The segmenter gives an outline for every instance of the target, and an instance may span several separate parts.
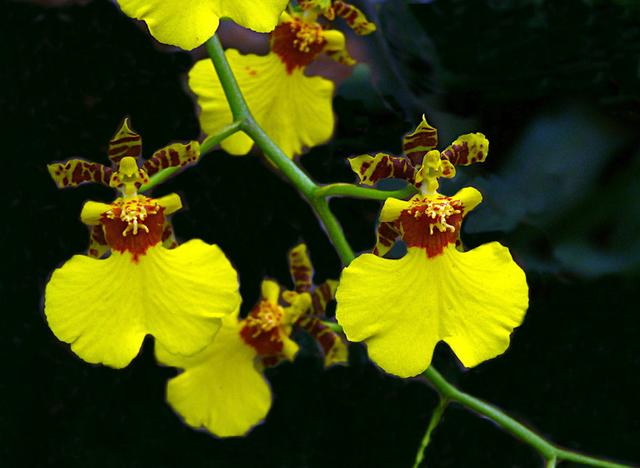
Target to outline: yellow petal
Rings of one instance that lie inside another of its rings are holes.
[[[411,205],[410,201],[406,201],[390,197],[386,199],[381,211],[379,219],[380,222],[392,222],[398,219],[402,211],[408,209]],[[420,195],[415,195],[412,199],[419,196]]]
[[[180,196],[174,193],[167,195],[156,199],[156,203],[164,208],[163,214],[166,216],[174,213],[182,208],[182,202]]]
[[[409,248],[406,256],[398,260],[390,260],[367,254],[358,257],[344,271],[337,292],[337,318],[349,340],[366,342],[372,360],[388,372],[403,377],[417,376],[429,366],[435,344],[441,340],[447,342],[465,366],[472,367],[507,350],[511,331],[522,322],[528,303],[528,289],[524,273],[513,261],[508,249],[494,242],[463,253],[450,246],[438,257],[428,258],[421,248]]]
[[[264,377],[256,368],[255,363],[256,352],[242,340],[239,334],[240,328],[236,313],[223,319],[223,325],[212,343],[201,352],[189,357],[181,357],[170,353],[160,345],[156,345],[156,356],[161,363],[181,368],[185,371],[169,381],[167,387],[167,400],[177,413],[181,415],[188,424],[197,428],[204,426],[211,432],[219,437],[241,436],[245,434],[255,425],[265,418],[271,404],[271,395],[269,386]]]
[[[220,18],[227,17],[233,20],[242,26],[261,32],[270,32],[276,25],[281,11],[285,8],[287,0],[259,0],[243,1],[213,0],[117,0],[123,12],[129,16],[146,22],[152,35],[160,42],[177,46],[186,50],[190,50],[202,44],[212,36],[217,30]]]
[[[202,44],[212,36],[217,31],[220,16],[216,8],[216,2],[209,0],[117,0],[124,13],[131,17],[145,21],[151,34],[160,42],[177,46],[186,50],[190,50]]]
[[[327,30],[323,32],[323,36],[326,40],[325,51],[339,51],[346,50],[346,38],[344,34],[340,31],[336,30]]]
[[[281,149],[290,157],[300,154],[304,146],[312,147],[325,142],[329,139],[333,131],[334,121],[332,106],[333,82],[320,77],[306,77],[302,69],[295,69],[291,74],[287,73],[285,66],[275,53],[266,56],[242,55],[237,50],[227,50],[226,55],[250,109],[257,122]],[[215,133],[233,121],[221,86],[210,61],[204,60],[197,63],[189,74],[189,85],[197,96],[201,111],[200,120],[203,130],[208,134]],[[234,155],[246,155],[254,144],[246,134],[239,132],[224,140],[221,145],[224,150]]]
[[[262,298],[268,301],[273,304],[278,304],[280,292],[280,287],[276,281],[270,280],[263,280],[261,286],[261,290]]]
[[[284,308],[284,317],[283,322],[287,324],[293,324],[312,307],[312,301],[311,294],[307,292],[299,293],[294,292],[285,299],[292,305]]]
[[[244,27],[259,32],[269,32],[273,30],[277,24],[281,14],[287,5],[288,0],[258,0],[244,1],[212,0],[220,17],[226,17],[231,19],[238,24]]]
[[[126,366],[138,353],[145,334],[151,334],[173,353],[192,354],[202,349],[211,341],[219,326],[220,318],[234,310],[240,302],[237,274],[220,249],[199,240],[192,240],[170,251],[159,245],[151,248],[135,264],[131,259],[131,254],[114,252],[107,259],[96,259],[77,254],[53,273],[45,291],[45,312],[50,328],[59,339],[70,344],[74,352],[87,362],[104,364],[118,368]]]
[[[296,342],[292,340],[287,336],[283,335],[282,337],[283,347],[281,354],[288,360],[293,361],[296,355],[299,350],[299,346]]]
[[[458,191],[452,198],[462,201],[463,205],[463,216],[465,216],[482,202],[482,195],[476,188],[472,187],[465,187]]]
[[[100,224],[101,216],[106,212],[112,209],[112,205],[99,202],[91,201],[87,201],[83,207],[81,213],[80,217],[82,222],[87,225],[92,226]]]

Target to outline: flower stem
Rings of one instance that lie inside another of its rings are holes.
[[[200,157],[210,152],[222,141],[240,130],[240,122],[235,122],[220,130],[219,132],[206,138],[200,146]],[[150,177],[150,181],[141,187],[139,191],[144,192],[164,182],[177,172],[184,168],[179,167],[170,167],[162,170]]]
[[[309,198],[315,189],[316,185],[266,134],[262,128],[256,123],[244,99],[224,53],[222,46],[216,35],[206,42],[206,47],[226,96],[234,119],[241,123],[241,128],[263,151],[268,159],[280,169],[283,173],[304,196]]]
[[[337,323],[332,321],[326,320],[322,320],[321,323],[325,326],[333,331],[333,332],[340,333],[342,332],[342,327]]]
[[[344,234],[344,232],[339,222],[330,209],[328,199],[315,197],[309,199],[309,201],[318,215],[325,230],[344,266],[348,266],[355,257],[354,253]]]
[[[200,147],[201,155],[209,153],[211,151],[219,144],[225,139],[241,130],[241,121],[236,121],[221,129],[221,130],[216,133],[207,137],[203,142]]]
[[[448,398],[441,396],[438,404],[434,410],[426,432],[423,438],[418,452],[415,461],[413,468],[419,468],[424,458],[424,453],[430,441],[433,432],[439,423],[449,402]]]
[[[576,461],[587,465],[608,468],[630,468],[629,466],[601,460],[557,447],[537,434],[496,407],[473,396],[461,391],[451,384],[438,372],[431,366],[422,375],[429,381],[442,397],[458,403],[479,414],[488,418],[505,430],[534,448],[547,460],[547,466],[555,466],[555,460]],[[553,464],[549,465],[552,460]]]
[[[227,60],[224,54],[224,51],[218,37],[215,35],[206,42],[206,49],[213,63],[221,83],[233,117],[234,121],[244,122],[251,115],[248,107]]]
[[[357,198],[377,200],[385,200],[390,197],[404,199],[416,193],[416,190],[411,184],[401,189],[393,191],[387,191],[364,187],[357,186],[353,184],[343,183],[335,183],[318,187],[315,193],[315,196],[324,198],[334,196],[344,196],[353,198]]]
[[[252,139],[265,155],[301,193],[318,215],[320,222],[334,246],[344,266],[348,265],[355,257],[339,222],[331,211],[328,202],[329,196],[348,196],[383,200],[390,196],[404,198],[412,193],[407,188],[393,192],[387,192],[345,184],[333,184],[319,186],[291,159],[272,141],[252,116],[227,60],[219,39],[215,36],[207,41],[206,47],[226,96],[235,122]],[[432,367],[422,374],[434,387],[441,396],[441,402],[433,416],[421,447],[426,447],[433,431],[437,425],[448,402],[454,401],[493,421],[505,430],[538,450],[548,462],[546,466],[554,466],[556,460],[567,460],[605,468],[630,468],[629,466],[604,461],[559,448],[555,446],[494,406],[459,390],[449,382]],[[332,329],[340,330],[339,324],[333,324]]]

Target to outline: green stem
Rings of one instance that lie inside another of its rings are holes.
[[[558,448],[496,407],[479,399],[461,391],[445,380],[443,376],[431,366],[422,375],[433,385],[440,395],[458,403],[493,421],[509,433],[533,447],[548,461],[556,459],[580,462],[587,465],[608,468],[630,468],[629,466],[601,460],[574,452]]]
[[[571,461],[584,464],[584,465],[604,467],[611,468],[632,468],[631,465],[620,464],[618,463],[609,462],[575,452],[563,449],[556,448],[557,455],[557,459],[560,460]]]
[[[224,53],[222,46],[217,36],[215,35],[206,42],[206,48],[213,63],[222,86],[231,111],[234,121],[243,121],[250,117],[250,112],[248,107]]]
[[[243,129],[254,141],[266,156],[307,199],[311,199],[316,188],[316,184],[268,137],[264,131],[255,121],[251,116],[244,124]]]
[[[348,266],[355,257],[354,253],[344,234],[344,232],[339,222],[330,210],[328,201],[324,198],[310,198],[309,201],[318,215],[327,234],[338,254],[344,266]]]
[[[220,130],[219,132],[206,138],[200,146],[200,157],[201,157],[213,150],[218,144],[228,137],[239,131],[241,126],[240,122],[235,122]],[[141,187],[139,191],[144,192],[164,182],[177,172],[184,168],[179,167],[170,167],[162,170],[150,177],[150,181]]]
[[[240,131],[241,127],[241,121],[235,121],[220,130],[216,133],[207,137],[203,142],[200,147],[201,155],[206,154],[213,150],[217,146],[224,140],[230,136]]]
[[[255,121],[244,99],[224,53],[222,46],[216,35],[206,42],[207,50],[211,59],[230,106],[232,114],[235,120],[241,122],[241,128],[263,151],[269,160],[278,167],[281,171],[305,197],[310,198],[316,188],[316,184],[268,137],[264,131]]]
[[[363,198],[384,199],[391,194],[399,194],[401,198],[405,192],[384,192],[372,189],[366,189],[345,184],[331,184],[321,188],[306,174],[274,143],[257,123],[251,114],[232,72],[218,38],[214,36],[206,42],[207,49],[225,93],[235,122],[239,122],[239,128],[243,131],[261,148],[265,155],[291,182],[307,200],[317,213],[321,223],[345,266],[354,259],[354,254],[338,221],[330,210],[327,197],[334,195],[354,196]],[[459,390],[444,379],[434,368],[430,367],[423,375],[436,389],[444,401],[454,401],[490,419],[512,435],[524,441],[539,451],[549,463],[563,459],[606,468],[629,468],[629,466],[607,462],[556,447],[494,406]],[[432,432],[440,418],[441,414],[432,423],[425,436],[428,442]],[[337,323],[331,329],[340,329]]]
[[[387,191],[364,187],[357,186],[352,184],[344,183],[335,183],[321,186],[317,189],[315,195],[318,197],[344,196],[354,198],[359,198],[377,200],[385,200],[390,197],[404,199],[416,193],[416,190],[411,184],[401,189],[393,191]]]
[[[424,453],[430,441],[433,432],[439,423],[449,402],[447,398],[441,396],[438,404],[434,410],[426,432],[423,438],[418,452],[415,461],[413,468],[419,468],[424,458]]]
[[[327,320],[322,320],[321,323],[325,326],[333,331],[333,332],[340,333],[342,332],[342,328],[338,323]]]

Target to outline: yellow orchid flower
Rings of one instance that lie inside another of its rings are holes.
[[[290,270],[294,281],[294,290],[281,291],[280,286],[273,280],[264,280],[261,285],[262,298],[245,319],[238,319],[239,310],[223,319],[222,326],[214,341],[202,352],[187,357],[171,354],[160,342],[156,346],[156,356],[159,362],[183,369],[182,373],[167,383],[167,401],[192,427],[203,427],[219,437],[242,436],[266,417],[271,405],[271,393],[263,372],[264,368],[276,365],[282,360],[292,360],[298,351],[298,345],[290,338],[293,328],[297,326],[308,332],[325,352],[325,365],[346,362],[347,348],[341,338],[319,321],[318,317],[323,317],[326,304],[332,300],[337,282],[330,280],[319,286],[314,286],[311,280],[313,272],[305,244],[300,244],[292,249],[289,255]]]
[[[160,42],[177,46],[188,51],[202,44],[216,33],[221,18],[228,18],[242,26],[260,32],[271,32],[276,25],[280,14],[285,8],[288,0],[262,0],[240,1],[205,0],[117,0],[123,12],[130,17],[145,21],[151,34]]]
[[[291,158],[302,153],[304,147],[309,148],[326,142],[332,135],[334,124],[332,101],[334,86],[332,82],[319,76],[310,77],[305,74],[307,66],[323,53],[342,63],[352,66],[355,62],[346,51],[345,37],[340,31],[327,29],[317,22],[317,14],[311,11],[297,12],[292,10],[291,14],[283,13],[280,22],[271,35],[271,52],[264,56],[240,54],[237,50],[229,49],[225,54],[242,92],[256,120],[276,144]],[[196,95],[201,108],[200,123],[205,133],[213,134],[232,122],[232,116],[221,85],[209,59],[197,62],[189,74],[189,86]],[[222,149],[233,155],[243,155],[249,152],[254,143],[246,134],[239,132],[221,142]]]
[[[311,307],[311,296],[307,293],[287,297],[291,301],[288,306],[282,306],[279,300],[281,287],[270,279],[262,282],[262,298],[245,319],[238,320],[238,310],[230,316],[224,318],[218,335],[206,349],[192,356],[179,356],[171,352],[159,341],[156,346],[156,357],[160,363],[184,369],[182,373],[167,383],[167,399],[170,405],[185,419],[186,423],[196,428],[203,427],[219,437],[241,436],[266,417],[271,405],[271,394],[269,386],[262,372],[265,365],[270,365],[282,358],[292,360],[298,351],[298,346],[290,337],[294,322]]]
[[[97,164],[79,160],[50,165],[51,175],[62,186],[97,180],[103,183],[110,172],[109,185],[120,190],[122,196],[109,204],[88,201],[81,211],[81,221],[100,233],[102,254],[110,251],[109,257],[101,259],[77,254],[54,271],[46,287],[44,310],[50,328],[60,340],[71,344],[71,349],[80,357],[89,363],[100,363],[117,368],[125,367],[138,354],[145,335],[150,334],[167,349],[176,354],[189,355],[201,350],[211,342],[220,325],[220,319],[234,310],[240,302],[237,274],[221,250],[200,240],[191,240],[173,249],[166,248],[163,242],[167,240],[167,217],[181,208],[179,195],[172,194],[156,199],[137,194],[137,189],[148,177],[147,171],[139,167],[133,156],[121,156],[139,150],[139,141],[132,137],[121,138],[120,132],[112,142],[113,156],[119,160],[116,171]],[[165,165],[179,165],[186,160],[171,146],[160,151],[145,163],[151,172]]]
[[[343,272],[336,295],[338,303],[336,316],[349,340],[367,344],[371,359],[387,372],[403,377],[417,376],[429,367],[434,347],[441,340],[447,343],[466,367],[471,367],[504,352],[508,348],[511,331],[522,323],[528,304],[528,289],[525,274],[513,260],[507,248],[494,241],[464,253],[459,240],[462,219],[483,199],[475,188],[464,188],[450,198],[437,192],[439,177],[453,177],[456,165],[465,165],[485,159],[489,144],[483,134],[463,135],[442,153],[434,149],[437,144],[437,131],[424,120],[419,127],[404,139],[404,152],[408,159],[383,154],[353,158],[350,164],[363,183],[373,184],[382,178],[391,177],[403,178],[416,185],[421,192],[407,201],[389,198],[382,208],[378,230],[378,240],[374,253],[359,256]],[[398,236],[407,244],[407,254],[399,260],[379,257],[388,251]]]
[[[135,160],[140,160],[142,153],[142,141],[140,135],[131,129],[128,118],[125,117],[119,129],[109,143],[108,155],[113,167],[108,167],[99,163],[91,162],[80,159],[72,159],[59,163],[48,164],[48,169],[51,176],[58,188],[71,188],[87,183],[96,183],[115,188],[119,188],[129,194],[136,192],[141,186],[149,181],[149,177],[154,175],[163,169],[173,167],[185,167],[195,163],[200,155],[200,147],[198,141],[191,141],[185,144],[181,143],[174,143],[158,150],[138,168]],[[102,225],[90,226],[90,241],[88,255],[99,259],[109,251],[109,247],[105,240]],[[170,221],[168,216],[165,220],[162,237],[163,245],[168,248],[173,248],[177,246]],[[122,166],[122,175],[116,168],[124,157],[129,157],[128,167]]]

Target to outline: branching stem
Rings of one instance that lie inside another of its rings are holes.
[[[390,196],[405,198],[416,192],[410,186],[398,191],[389,192],[346,184],[333,184],[319,186],[290,158],[275,144],[253,118],[230,67],[219,39],[215,36],[207,41],[206,47],[226,96],[235,123],[223,130],[210,140],[211,148],[230,135],[241,129],[251,138],[267,157],[300,192],[313,208],[345,267],[356,257],[346,238],[339,222],[330,210],[328,198],[332,196],[345,196],[378,200],[384,200]],[[423,440],[416,463],[419,463],[432,434],[449,402],[455,402],[491,420],[506,431],[535,448],[545,458],[547,467],[555,467],[556,461],[565,460],[579,462],[587,465],[608,468],[630,468],[629,466],[608,462],[563,449],[557,447],[494,406],[459,390],[438,373],[432,366],[422,375],[439,393],[441,400],[435,411]],[[334,323],[333,330],[340,330],[339,325]],[[218,140],[223,133],[227,135]]]
[[[537,450],[547,461],[547,466],[555,466],[556,461],[565,460],[579,462],[591,466],[610,468],[630,468],[629,466],[601,460],[557,447],[537,434],[496,407],[458,389],[447,381],[432,365],[422,374],[442,397],[459,404],[491,420],[503,429]]]

